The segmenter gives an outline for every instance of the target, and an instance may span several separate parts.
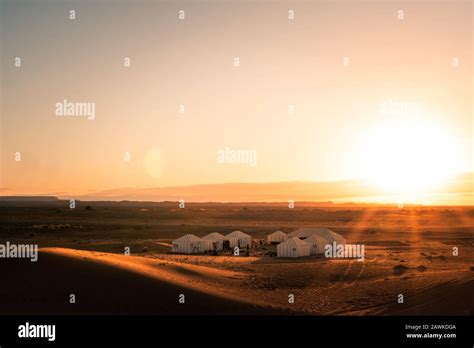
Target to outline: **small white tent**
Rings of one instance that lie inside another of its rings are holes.
[[[189,254],[192,253],[199,253],[207,251],[212,250],[212,241],[202,239],[192,234],[188,234],[177,239],[172,241],[172,252],[185,253]]]
[[[310,245],[304,241],[296,237],[293,237],[284,242],[277,245],[277,257],[295,258],[299,257],[310,256]]]
[[[244,248],[248,246],[251,247],[252,242],[252,238],[251,236],[240,231],[234,231],[225,236],[226,241],[228,239],[230,243],[230,247],[233,248],[237,246],[240,248]]]
[[[276,243],[280,243],[286,241],[288,238],[287,234],[281,231],[277,231],[272,233],[267,236],[267,243],[269,244]]]
[[[225,239],[225,237],[221,234],[217,232],[213,232],[203,237],[202,239],[211,241],[214,247],[215,244],[217,252],[218,251],[223,250],[223,242]]]
[[[325,249],[325,246],[330,243],[325,239],[316,235],[314,235],[304,239],[304,242],[308,243],[310,246],[310,254],[314,255],[315,254],[320,254],[324,253]]]
[[[304,239],[315,235],[324,239],[329,243],[327,244],[331,244],[335,241],[338,244],[346,244],[345,240],[342,236],[327,228],[317,227],[319,228],[300,228],[293,232],[289,234],[289,237],[297,237],[301,239]]]

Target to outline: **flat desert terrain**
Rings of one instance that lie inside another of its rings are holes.
[[[71,210],[65,201],[45,204],[1,203],[0,243],[39,244],[40,250],[38,262],[21,259],[0,259],[2,282],[0,289],[0,314],[71,314],[223,315],[474,315],[474,207],[444,207],[410,206],[401,209],[393,206],[301,204],[293,209],[281,204],[187,204],[185,209],[179,209],[176,203],[80,202]],[[328,259],[320,255],[294,259],[283,259],[268,255],[268,250],[252,248],[249,256],[234,256],[229,252],[218,255],[193,255],[171,254],[171,240],[190,233],[201,237],[211,232],[228,233],[238,229],[258,240],[277,230],[289,232],[301,227],[327,227],[342,235],[348,243],[365,245],[365,260],[361,262],[354,259]],[[70,294],[75,294],[76,302],[70,303]],[[123,255],[127,246],[132,254]],[[404,303],[398,303],[402,294]],[[184,304],[179,301],[184,294]],[[291,294],[295,301],[288,301]]]

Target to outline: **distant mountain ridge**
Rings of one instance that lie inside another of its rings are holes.
[[[54,196],[24,196],[18,195],[20,196],[0,196],[0,201],[15,202],[55,202],[59,200],[59,198]]]
[[[404,196],[395,193],[385,192],[363,180],[341,180],[339,181],[315,182],[242,183],[227,183],[164,187],[149,187],[121,188],[99,191],[93,193],[76,195],[70,194],[61,194],[57,197],[51,196],[6,196],[0,197],[0,201],[56,201],[60,199],[74,199],[84,201],[115,201],[146,202],[175,202],[181,200],[186,202],[207,203],[211,202],[232,203],[286,203],[290,201],[311,203],[318,202],[322,205],[328,205],[345,203],[347,205],[353,204],[398,202]],[[420,200],[416,203],[442,205],[474,205],[474,173],[465,173],[454,178],[437,188],[416,195]]]

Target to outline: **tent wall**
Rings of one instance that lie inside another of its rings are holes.
[[[219,251],[223,250],[223,243],[224,239],[211,239],[208,241],[211,241],[212,245],[212,249],[210,250],[214,250],[214,243],[216,246],[216,250]]]
[[[213,250],[212,241],[199,238],[193,235],[187,235],[172,241],[172,252],[184,253],[188,254],[195,253],[202,253],[208,251]]]
[[[299,257],[310,256],[310,245],[305,242],[299,243],[295,243],[289,239],[287,242],[280,243],[277,247],[277,257],[295,258]]]
[[[240,231],[234,231],[225,236],[225,240],[229,240],[231,249],[237,246],[241,248],[246,248],[247,246],[251,247],[252,245],[252,237]]]
[[[198,252],[202,252],[211,251],[213,250],[213,244],[212,240],[207,240],[201,239],[201,240],[197,242],[197,246]]]
[[[327,241],[321,238],[320,238],[311,237],[304,240],[306,242],[310,245],[310,254],[314,255],[316,254],[320,254],[324,253],[326,244],[330,244]]]
[[[214,243],[216,246],[216,250],[219,251],[223,250],[223,242],[225,239],[225,237],[219,233],[212,233],[203,237],[204,240],[208,240],[212,242],[212,249],[210,250],[214,250]]]
[[[251,247],[252,245],[252,238],[248,238],[246,237],[244,238],[239,238],[238,243],[239,247],[242,248],[246,248],[247,246]]]
[[[230,247],[233,248],[238,245],[238,238],[234,237],[225,237],[225,240],[228,240],[229,242]]]
[[[231,249],[232,248],[238,246],[241,248],[246,248],[247,246],[251,247],[252,239],[247,237],[240,238],[234,237],[225,237],[225,240],[229,240]]]
[[[190,241],[186,239],[180,239],[173,241],[172,247],[172,251],[174,252],[183,253],[187,253],[187,254],[200,252],[199,249],[198,243],[194,241]]]

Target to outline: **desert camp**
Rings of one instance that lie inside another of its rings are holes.
[[[270,233],[263,239],[254,239],[249,235],[241,231],[234,231],[226,235],[216,232],[212,232],[202,237],[202,238],[192,234],[188,234],[172,241],[171,253],[186,254],[199,254],[212,253],[215,255],[254,256],[275,256],[279,258],[297,258],[324,254],[326,245],[335,243],[341,245],[345,245],[346,241],[341,235],[327,228],[318,227],[316,228],[299,228],[288,234],[280,230]],[[245,254],[240,252],[245,250]]]

